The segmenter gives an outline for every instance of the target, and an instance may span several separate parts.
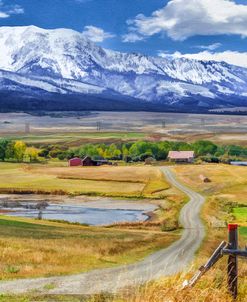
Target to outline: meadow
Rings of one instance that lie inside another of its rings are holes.
[[[101,142],[106,143],[137,140],[139,139],[155,141],[160,140],[177,140],[189,142],[202,139],[213,140],[215,143],[228,144],[232,143],[247,146],[247,116],[194,114],[172,113],[144,112],[86,112],[71,112],[67,114],[64,112],[53,113],[45,113],[38,115],[34,115],[26,113],[0,113],[0,121],[1,126],[0,133],[0,137],[9,137],[37,145],[40,144],[70,144],[77,146],[83,143]],[[30,133],[26,133],[26,124],[28,124],[30,129]],[[97,128],[100,122],[100,132]]]
[[[72,168],[57,164],[53,165],[37,164],[33,165],[13,163],[0,163],[0,193],[40,193],[42,194],[95,195],[121,197],[132,197],[139,198],[143,197],[156,198],[161,198],[163,193],[169,188],[169,185],[158,168],[141,166],[137,167],[124,167],[106,166],[89,168],[87,167],[74,167]]]
[[[0,139],[5,138],[12,140],[21,140],[26,143],[34,146],[38,146],[44,144],[55,144],[62,145],[77,146],[81,144],[90,142],[91,143],[98,143],[102,142],[106,143],[119,142],[132,141],[140,139],[144,139],[148,137],[145,133],[139,132],[113,132],[109,131],[93,132],[95,131],[87,132],[82,131],[80,132],[69,132],[71,131],[59,133],[50,131],[45,133],[37,131],[34,133],[27,134],[20,132],[15,132],[14,134],[8,133],[9,134],[0,135]]]
[[[0,280],[44,276],[50,276],[83,272],[97,268],[111,267],[124,264],[135,262],[143,258],[147,255],[157,250],[165,247],[178,238],[179,234],[166,233],[162,232],[114,229],[99,227],[91,227],[46,221],[41,221],[29,219],[0,216]]]
[[[220,164],[202,164],[204,165],[199,165],[177,166],[173,168],[176,172],[180,180],[189,186],[200,192],[207,197],[207,202],[204,207],[203,212],[203,217],[209,227],[215,227],[226,226],[226,223],[233,222],[238,222],[243,223],[244,211],[246,214],[247,198],[246,200],[247,190],[247,171],[246,167],[235,166]],[[211,182],[207,183],[202,182],[199,177],[202,174],[209,178]]]

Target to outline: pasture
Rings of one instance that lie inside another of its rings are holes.
[[[70,168],[63,165],[55,164],[46,165],[38,164],[33,165],[12,163],[0,163],[0,193],[29,193],[52,194],[65,195],[63,194],[74,195],[94,195],[122,197],[132,197],[139,198],[143,197],[156,198],[161,198],[165,192],[169,187],[161,172],[158,168],[152,167],[136,166],[124,167],[106,166],[89,168],[87,167],[76,167]]]
[[[173,113],[143,112],[57,112],[54,113],[43,113],[36,115],[25,113],[0,113],[0,137],[8,137],[22,140],[28,143],[37,145],[42,144],[68,144],[77,146],[83,143],[96,142],[110,143],[113,142],[139,140],[137,139],[158,140],[180,140],[190,142],[202,139],[207,139],[218,143],[246,145],[247,121],[247,116],[213,115]],[[28,123],[29,133],[26,133],[26,127]]]
[[[109,267],[134,262],[157,250],[166,246],[179,237],[175,234],[158,232],[150,232],[127,230],[109,229],[101,227],[90,227],[45,221],[0,216],[0,246],[1,252],[0,275],[1,280],[17,278],[25,278],[30,277],[69,274],[82,272],[97,268]]]

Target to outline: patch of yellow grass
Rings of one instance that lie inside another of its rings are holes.
[[[109,166],[105,167],[94,167],[90,168],[84,167],[77,167],[73,168],[67,167],[56,167],[48,165],[30,165],[20,164],[0,163],[0,192],[5,193],[36,193],[71,194],[79,195],[84,194],[112,196],[139,197],[157,197],[156,193],[167,189],[169,186],[165,180],[163,175],[158,168],[150,167],[113,167]]]
[[[235,166],[219,164],[205,164],[203,165],[173,166],[173,168],[177,174],[179,179],[189,186],[205,195],[207,198],[207,202],[204,207],[203,213],[203,217],[210,227],[222,226],[227,223],[232,222],[237,222],[231,212],[231,208],[240,205],[247,205],[247,171],[246,167]],[[202,182],[199,177],[200,173],[209,178],[212,182],[208,183]]]
[[[75,273],[86,271],[97,268],[109,267],[138,261],[150,253],[166,246],[179,237],[173,234],[163,234],[160,232],[151,232],[133,231],[102,228],[88,227],[43,221],[38,221],[22,218],[16,218],[0,217],[0,279],[5,279],[26,277],[45,276]]]

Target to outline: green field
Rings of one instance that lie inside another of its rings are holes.
[[[24,134],[17,134],[13,135],[9,134],[8,135],[0,136],[0,138],[7,138],[13,140],[21,140],[28,144],[38,145],[41,144],[57,144],[68,143],[73,145],[77,145],[81,143],[88,142],[105,142],[110,141],[108,142],[121,141],[128,141],[141,139],[145,139],[146,134],[141,132],[86,132],[77,132],[73,133],[67,132],[65,133],[50,133]]]
[[[240,227],[239,231],[241,236],[245,237],[247,240],[247,227]]]
[[[238,222],[247,223],[247,207],[236,207],[238,208],[233,208],[233,214]]]

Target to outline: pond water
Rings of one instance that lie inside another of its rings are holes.
[[[6,215],[11,216],[20,217],[39,218],[51,220],[62,220],[70,222],[77,223],[92,225],[106,225],[123,222],[129,222],[144,221],[148,219],[148,217],[143,210],[131,209],[109,209],[88,207],[77,205],[68,205],[50,204],[44,209],[40,210],[30,207],[30,202],[27,207],[24,203],[21,206],[9,208],[1,207],[1,212]]]

